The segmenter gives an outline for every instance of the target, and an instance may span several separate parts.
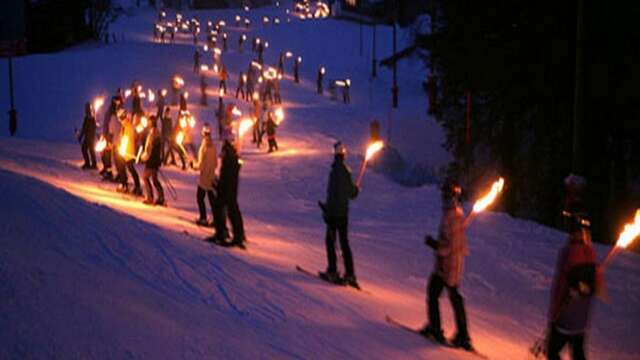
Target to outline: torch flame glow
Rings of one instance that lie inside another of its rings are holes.
[[[473,212],[478,213],[483,211],[494,202],[498,195],[502,192],[504,185],[504,180],[501,176],[498,180],[493,183],[490,191],[483,197],[476,201],[473,207]]]
[[[182,145],[184,139],[184,135],[182,131],[180,131],[176,136],[176,142],[178,145]]]
[[[161,90],[161,94],[164,98],[167,94],[167,90],[166,89],[163,89]]]
[[[276,118],[276,124],[280,125],[279,124],[284,120],[284,112],[282,107],[277,107],[279,108],[275,109],[274,114]]]
[[[119,149],[119,153],[121,156],[125,156],[129,139],[127,135],[124,135],[121,139]]]
[[[232,110],[232,114],[236,116],[242,116],[242,112],[236,107],[234,106]]]
[[[150,102],[154,102],[155,100],[155,93],[150,89],[148,89],[148,101]]]
[[[148,118],[144,116],[142,116],[141,119],[140,123],[144,128],[148,127]]]
[[[93,105],[94,112],[97,113],[100,108],[104,103],[104,99],[103,97],[99,97],[95,99]]]
[[[103,137],[105,136],[101,136],[95,146],[95,151],[98,152],[102,152],[106,147],[107,143],[105,138]]]
[[[220,88],[219,91],[219,97],[224,97],[225,93],[224,88]]]
[[[293,56],[292,52],[288,51],[285,53],[285,55],[287,58],[291,58]]]
[[[132,93],[131,89],[126,89],[128,90],[125,90],[124,94],[125,98],[128,98],[131,94]]]
[[[189,116],[189,125],[191,128],[195,128],[196,124],[196,120],[193,116]]]
[[[616,247],[621,248],[625,248],[636,238],[640,235],[640,209],[638,209],[635,214],[634,222],[630,224],[626,224],[618,239],[616,243]]]
[[[200,70],[203,71],[208,71],[209,69],[208,65],[204,64],[206,65],[201,65]]]
[[[378,140],[369,145],[367,149],[365,157],[365,161],[369,161],[373,156],[374,155],[384,147],[384,143],[380,140]]]
[[[251,128],[252,128],[254,123],[252,119],[247,118],[242,120],[241,120],[238,127],[238,133],[240,138],[242,138],[245,133]]]

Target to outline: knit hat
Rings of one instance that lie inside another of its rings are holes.
[[[337,155],[342,155],[346,154],[347,150],[343,143],[341,141],[337,141],[334,145],[334,154]]]

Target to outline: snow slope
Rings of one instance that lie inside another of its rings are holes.
[[[85,45],[58,54],[29,56],[16,61],[21,137],[0,139],[0,216],[5,219],[0,228],[0,358],[375,358],[474,359],[472,355],[438,347],[384,323],[386,313],[415,328],[425,323],[424,289],[434,260],[421,241],[425,233],[435,233],[441,212],[437,187],[405,188],[372,171],[365,176],[363,192],[352,205],[350,235],[359,281],[368,294],[329,286],[292,269],[296,263],[312,270],[325,268],[324,230],[315,201],[324,197],[333,140],[344,139],[353,151],[347,162],[357,170],[372,115],[388,112],[388,74],[380,76],[369,93],[366,60],[357,54],[357,25],[333,20],[301,22],[252,30],[271,41],[266,60],[275,61],[276,49],[291,50],[304,56],[302,85],[282,84],[287,117],[279,131],[280,152],[269,156],[245,143],[240,196],[249,242],[247,252],[214,248],[200,240],[211,233],[190,223],[196,215],[195,193],[196,173],[163,168],[179,194],[168,208],[152,208],[114,192],[111,184],[101,183],[95,174],[79,171],[79,145],[72,143],[72,127],[80,125],[82,102],[138,79],[146,86],[163,87],[175,72],[184,74],[192,94],[197,94],[190,64],[193,48],[185,36],[172,46],[149,43],[154,13],[143,11],[119,21],[114,29],[127,34],[127,42],[106,46]],[[527,359],[527,348],[544,329],[547,300],[555,257],[565,234],[502,214],[488,213],[477,219],[467,232],[470,250],[463,287],[472,338],[477,348],[496,359]],[[622,254],[607,271],[610,302],[596,305],[587,351],[592,359],[640,359],[640,348],[633,335],[640,322],[639,260],[635,254]],[[314,94],[315,70],[322,62],[331,74],[354,78],[351,107],[335,103]],[[410,152],[421,147],[424,158],[441,164],[447,155],[437,156],[442,133],[426,130],[418,143],[409,136],[425,130],[407,119],[407,136],[397,136]],[[414,106],[401,110],[407,117],[424,112],[418,79],[405,75],[400,86],[415,89],[405,102]],[[234,89],[238,71],[245,69],[250,57],[233,51],[225,55]],[[444,325],[448,336],[454,331],[447,299],[443,296]],[[222,17],[230,21],[235,12],[197,12],[201,19]],[[200,121],[213,120],[213,110],[192,106]],[[267,8],[250,13],[255,24],[263,13],[281,13],[283,9]],[[231,29],[231,48],[235,47],[236,29]],[[608,249],[598,248],[601,257]],[[388,52],[381,41],[378,48]]]

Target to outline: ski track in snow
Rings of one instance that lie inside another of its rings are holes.
[[[369,81],[370,55],[358,56],[358,25],[338,20],[294,22],[276,27],[255,26],[251,32],[269,40],[273,46],[265,53],[267,62],[274,62],[280,49],[302,54],[301,85],[292,84],[289,63],[282,89],[286,118],[278,132],[279,152],[268,155],[245,139],[239,199],[249,240],[246,252],[212,246],[201,240],[213,231],[194,225],[196,172],[162,168],[178,191],[178,200],[169,199],[169,208],[148,207],[132,196],[114,193],[115,184],[100,182],[95,172],[80,172],[81,154],[71,131],[81,123],[83,102],[98,94],[106,95],[136,79],[153,89],[167,87],[171,74],[183,73],[188,91],[198,97],[197,78],[191,71],[193,47],[186,36],[178,36],[174,45],[151,44],[150,30],[155,14],[147,10],[133,11],[114,25],[114,31],[125,33],[127,41],[109,45],[85,44],[60,53],[27,56],[15,60],[17,102],[21,139],[0,137],[0,213],[5,220],[0,228],[0,358],[288,358],[292,359],[405,358],[471,359],[475,356],[441,348],[386,325],[385,313],[416,329],[424,323],[426,282],[434,259],[423,243],[424,234],[436,234],[441,210],[437,187],[403,188],[368,169],[359,198],[351,206],[350,239],[360,283],[371,295],[327,285],[294,270],[295,263],[315,271],[325,267],[324,228],[316,202],[324,199],[333,142],[340,138],[350,149],[347,163],[357,173],[371,118],[378,118],[386,133],[390,117],[392,145],[411,160],[439,167],[450,158],[440,146],[444,136],[434,120],[424,116],[425,101],[418,74],[425,73],[414,60],[400,63],[401,110],[389,113],[390,71],[380,67],[378,79]],[[476,219],[467,234],[470,251],[463,286],[471,334],[477,348],[494,359],[527,359],[527,350],[545,326],[545,316],[556,253],[565,238],[560,232],[501,214],[488,213]],[[588,347],[590,359],[639,359],[640,348],[633,335],[640,322],[639,259],[635,254],[621,254],[607,271],[609,302],[595,305]],[[346,106],[315,94],[315,71],[322,64],[328,68],[328,78],[352,78],[352,105]],[[223,56],[230,72],[230,90],[250,58],[235,51],[238,29],[229,26],[231,51]],[[390,27],[378,26],[378,59],[389,56]],[[445,332],[451,336],[454,321],[445,295],[441,300]],[[196,12],[200,19],[224,17],[230,24],[235,10]],[[213,109],[189,105],[200,123],[213,120]],[[283,9],[263,8],[247,14],[256,25],[263,14],[283,13]],[[209,76],[209,98],[212,105],[218,82]],[[364,30],[364,54],[370,54],[371,32]],[[7,96],[0,96],[0,108],[7,108]],[[401,30],[401,48],[408,35]],[[0,71],[0,83],[6,83],[6,74]],[[239,101],[239,107],[246,113],[248,106]],[[597,247],[602,258],[607,248]]]

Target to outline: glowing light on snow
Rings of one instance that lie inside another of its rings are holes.
[[[489,192],[483,197],[476,201],[473,207],[473,212],[478,213],[483,211],[495,201],[498,195],[502,192],[504,185],[504,180],[501,176],[498,180],[493,183],[491,188]]]
[[[106,147],[107,146],[107,142],[103,135],[99,139],[95,146],[95,151],[98,152],[102,152]]]

